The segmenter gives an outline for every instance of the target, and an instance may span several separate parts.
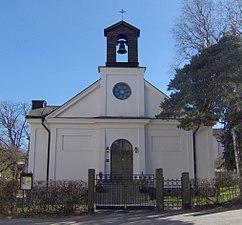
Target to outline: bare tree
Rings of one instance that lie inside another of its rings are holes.
[[[29,106],[25,103],[16,103],[8,101],[4,101],[0,102],[0,143],[3,147],[8,148],[14,146],[18,149],[28,150],[27,149],[27,141],[29,138],[29,127],[25,119],[25,115],[26,116],[29,109]]]
[[[16,147],[4,148],[0,147],[0,177],[14,179],[16,180],[17,179],[19,174],[24,167],[25,162],[26,160],[27,154],[24,152],[15,148]]]
[[[221,1],[218,8],[220,12],[224,12],[220,15],[222,15],[222,22],[226,27],[226,31],[232,34],[233,35],[241,35],[242,33],[242,4],[241,0],[228,0],[224,1]]]
[[[172,30],[172,32],[176,42],[177,54],[177,60],[178,65],[185,60],[190,60],[192,56],[198,53],[202,50],[212,45],[217,43],[225,33],[241,34],[241,5],[240,0],[226,0],[222,1],[208,0],[183,0],[180,14],[174,27]]]
[[[25,103],[16,103],[8,101],[2,101],[0,104],[0,175],[2,176],[11,177],[15,179],[17,178],[18,170],[21,167],[20,164],[25,163],[28,150],[29,131],[29,127],[25,119],[25,117],[30,107]]]

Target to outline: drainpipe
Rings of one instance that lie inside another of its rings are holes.
[[[50,131],[44,123],[45,119],[45,117],[42,117],[42,125],[46,130],[48,133],[48,139],[47,154],[47,162],[46,175],[46,179],[47,185],[49,180],[49,175],[50,159],[50,145],[51,133]]]
[[[196,149],[196,134],[200,127],[198,127],[194,130],[196,131],[193,131],[193,152],[194,166],[194,177],[196,183],[197,175],[197,164]]]

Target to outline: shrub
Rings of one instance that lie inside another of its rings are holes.
[[[14,180],[6,180],[0,179],[0,214],[6,215],[11,214],[13,214],[15,211],[16,213],[17,194],[19,189],[18,188],[18,181]]]
[[[87,186],[85,182],[81,181],[49,181],[47,186],[47,183],[43,181],[39,181],[34,183],[34,188],[29,192],[27,196],[26,203],[29,212],[41,214],[46,213],[58,213],[71,214],[77,211],[85,211],[87,208]]]
[[[218,171],[220,172],[216,172],[215,181],[216,187],[220,188],[222,185],[222,187],[227,186],[233,185],[235,183],[233,182],[238,182],[238,179],[235,174],[227,171]]]

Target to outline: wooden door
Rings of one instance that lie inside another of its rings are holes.
[[[132,177],[133,173],[133,152],[132,145],[127,140],[123,139],[119,139],[114,142],[111,147],[111,172],[112,176],[119,176],[127,178],[128,177]]]

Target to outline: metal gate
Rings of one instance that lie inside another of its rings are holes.
[[[95,179],[96,195],[95,201],[96,209],[154,209],[156,205],[155,189],[154,185],[155,181],[153,174],[145,174],[135,175],[128,177],[118,175],[98,174]]]

